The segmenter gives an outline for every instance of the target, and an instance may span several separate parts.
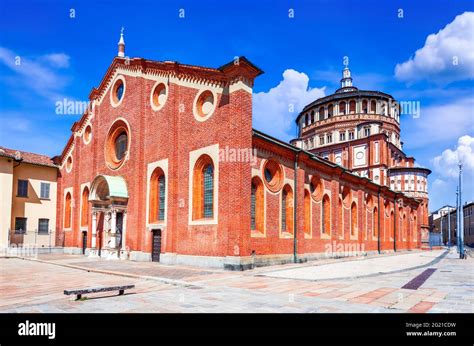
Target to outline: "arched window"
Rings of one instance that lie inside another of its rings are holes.
[[[351,205],[351,236],[353,236],[356,234],[357,230],[357,206],[355,202],[354,201]]]
[[[402,221],[403,239],[406,240],[407,236],[407,231],[408,227],[407,226],[407,221],[406,214],[404,214],[403,217]]]
[[[379,228],[378,221],[378,211],[377,207],[374,207],[373,212],[372,218],[373,222],[373,235],[374,237],[378,237]]]
[[[356,111],[356,102],[353,100],[352,99],[349,103],[349,110],[350,114],[354,114]]]
[[[333,115],[333,106],[334,105],[330,104],[327,109],[328,109],[328,118],[332,117]]]
[[[264,193],[263,184],[260,178],[254,177],[251,183],[251,230],[256,230],[260,232],[264,232]]]
[[[417,240],[418,228],[417,217],[418,216],[414,215],[413,224],[413,241],[416,242]]]
[[[122,132],[119,136],[118,135],[115,141],[115,155],[118,161],[122,160],[124,156],[128,146],[128,137],[126,132]]]
[[[376,114],[376,104],[375,100],[372,100],[370,103],[370,113],[374,114],[375,112]]]
[[[390,237],[394,237],[395,236],[394,233],[394,214],[393,209],[390,214],[389,225],[390,225],[388,229],[390,230]]]
[[[311,111],[310,123],[311,125],[314,121],[314,114],[315,114],[314,110]]]
[[[343,239],[344,235],[344,210],[342,200],[343,199],[339,198],[338,204],[339,214],[340,212],[339,218],[340,222],[339,223],[340,235]]]
[[[86,227],[88,226],[89,214],[89,188],[86,186],[83,191],[81,199],[81,227]]]
[[[212,160],[209,156],[204,154],[197,161],[194,167],[193,178],[193,220],[208,218],[213,218],[214,214],[214,166]]]
[[[311,234],[311,199],[309,191],[305,189],[304,192],[304,232],[308,234]]]
[[[166,182],[164,173],[161,168],[157,167],[153,172],[150,179],[150,188],[149,211],[149,222],[153,223],[165,220],[165,208],[166,186]]]
[[[287,232],[293,233],[293,193],[291,188],[289,185],[285,185],[282,192],[281,215],[281,227],[282,231]]]
[[[346,114],[346,102],[343,101],[339,103],[339,114]]]
[[[363,100],[362,103],[362,113],[368,113],[368,104],[367,100]]]
[[[71,202],[72,198],[70,193],[68,192],[66,195],[65,200],[65,204],[64,223],[64,227],[67,228],[71,228]]]
[[[325,234],[329,235],[331,231],[331,226],[330,203],[330,199],[328,195],[324,195],[322,202],[322,222],[323,220],[322,228],[322,232]]]
[[[324,107],[320,107],[319,110],[319,119],[320,121],[324,120],[324,112],[325,114],[324,110]]]

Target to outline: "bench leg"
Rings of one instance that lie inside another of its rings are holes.
[[[124,290],[119,290],[119,295],[123,295],[124,294]]]
[[[76,296],[76,300],[80,300],[82,297],[82,295],[81,294],[77,294]]]

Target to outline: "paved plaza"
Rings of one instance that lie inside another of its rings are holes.
[[[0,312],[220,312],[333,312],[337,313],[358,312],[474,312],[474,259],[471,255],[465,260],[459,260],[453,248],[449,254],[445,250],[404,252],[388,255],[346,259],[330,259],[298,264],[258,268],[250,271],[238,272],[182,266],[170,266],[157,263],[146,263],[126,261],[110,261],[70,255],[40,255],[37,259],[0,258]],[[77,301],[63,294],[64,289],[117,285],[133,283],[136,287],[120,297],[112,292],[86,295],[87,299]],[[401,288],[428,269],[434,269],[433,273],[415,289]]]

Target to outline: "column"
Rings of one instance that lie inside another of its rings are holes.
[[[116,210],[113,210],[109,213],[111,213],[111,232],[110,247],[111,249],[115,249],[116,247]]]
[[[96,241],[97,223],[97,213],[98,212],[94,211],[92,213],[92,237],[91,246],[94,250],[96,247]]]
[[[126,211],[123,211],[123,218],[122,235],[122,249],[126,251],[126,229],[127,219],[127,215]]]

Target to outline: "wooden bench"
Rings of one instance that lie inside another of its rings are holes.
[[[64,294],[67,295],[76,295],[76,300],[77,300],[81,299],[83,294],[94,293],[113,291],[119,291],[119,295],[123,295],[125,290],[127,289],[131,289],[135,287],[135,285],[123,285],[121,286],[100,287],[94,288],[88,288],[73,290],[64,290]]]

